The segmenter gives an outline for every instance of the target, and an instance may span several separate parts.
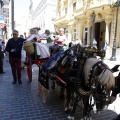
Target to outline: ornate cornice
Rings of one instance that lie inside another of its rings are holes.
[[[94,5],[94,1],[92,0],[84,0],[83,2],[84,10],[85,10],[91,6],[93,3]]]

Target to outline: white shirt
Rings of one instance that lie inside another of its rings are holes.
[[[93,46],[96,46],[97,44],[97,42],[94,38],[93,42]]]
[[[45,58],[50,57],[50,53],[48,48],[45,44],[41,43],[36,43],[38,42],[34,43],[37,45],[37,51],[39,56],[40,54],[40,58]]]
[[[63,46],[62,42],[66,42],[67,44],[67,39],[65,35],[58,35],[55,37],[55,41],[56,39],[58,41],[58,45],[61,46]]]

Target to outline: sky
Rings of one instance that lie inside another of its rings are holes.
[[[30,0],[14,0],[14,17],[16,22],[19,23],[21,20],[21,18],[27,15],[28,15],[29,12]]]

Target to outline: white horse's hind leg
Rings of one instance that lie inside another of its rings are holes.
[[[68,106],[67,108],[66,106],[64,111],[67,112],[69,110]]]
[[[80,120],[92,120],[92,118],[90,116],[89,118],[85,117]]]
[[[66,117],[70,120],[74,120],[74,118],[75,117],[71,116]]]

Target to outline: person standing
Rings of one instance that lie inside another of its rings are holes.
[[[94,46],[97,50],[97,42],[94,37],[93,42],[93,48]]]
[[[23,47],[22,46],[21,57],[21,68],[24,69],[25,67],[25,63],[24,65],[26,58],[26,53]],[[24,36],[23,35],[19,35],[21,36],[19,37],[24,39]]]
[[[45,35],[47,42],[46,44],[51,54],[51,48],[54,44],[54,39],[55,39],[52,34],[51,34],[49,30],[45,30]]]
[[[3,71],[3,61],[4,55],[3,42],[0,42],[0,74],[6,73]]]
[[[103,41],[102,43],[101,50],[105,50],[106,52],[107,48],[107,44],[108,45],[106,41]]]
[[[17,30],[13,30],[13,38],[9,39],[6,46],[6,51],[9,52],[9,60],[11,67],[13,77],[13,81],[12,84],[15,84],[17,81],[18,79],[18,83],[21,84],[22,84],[21,77],[21,52],[23,44],[23,43],[25,40],[25,39],[18,37],[18,31]]]

